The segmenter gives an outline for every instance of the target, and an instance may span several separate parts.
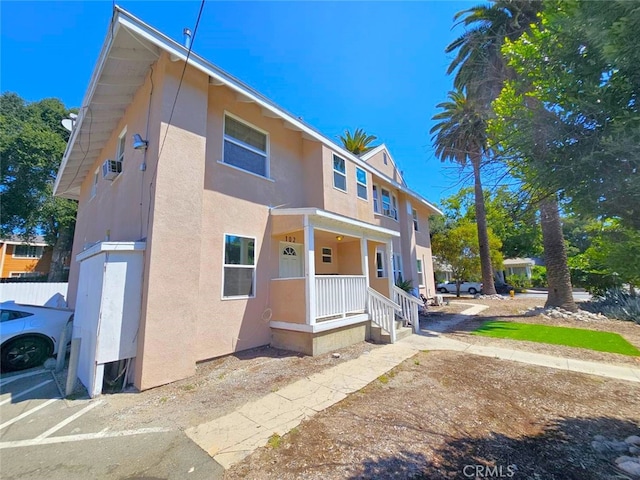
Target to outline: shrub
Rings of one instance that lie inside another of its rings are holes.
[[[532,269],[531,283],[533,287],[547,287],[547,276],[546,267],[544,266],[535,265]]]
[[[521,290],[531,288],[532,284],[530,279],[524,275],[511,275],[506,278],[507,283],[515,287],[516,289]]]
[[[581,307],[587,310],[597,313],[601,313],[610,318],[628,321],[633,321],[640,324],[640,296],[627,292],[619,288],[615,288],[607,291],[590,302],[582,304]]]

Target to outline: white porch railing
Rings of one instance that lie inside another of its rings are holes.
[[[366,307],[367,289],[365,276],[345,275],[315,276],[316,288],[316,318],[339,316],[342,318],[346,317],[348,313],[361,313],[365,311]]]
[[[391,344],[396,342],[396,333],[395,312],[401,310],[400,306],[370,287],[367,290],[367,310],[371,318],[371,320],[388,332],[389,332]]]
[[[419,318],[418,307],[424,305],[420,300],[394,285],[393,289],[395,302],[401,306],[401,315],[405,322],[410,323],[413,327],[413,331],[418,334],[420,329],[419,322]]]

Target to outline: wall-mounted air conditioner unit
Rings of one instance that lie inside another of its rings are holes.
[[[112,160],[108,159],[103,163],[102,168],[103,177],[107,180],[112,180],[116,178],[122,171],[122,162],[117,160]]]

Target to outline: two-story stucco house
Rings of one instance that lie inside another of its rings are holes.
[[[98,379],[104,363],[128,357],[131,380],[141,390],[187,377],[195,372],[196,362],[267,344],[313,355],[366,339],[377,324],[395,338],[394,314],[409,316],[414,304],[394,288],[394,276],[400,274],[428,297],[435,294],[428,217],[440,210],[408,188],[384,144],[357,157],[234,77],[117,7],[76,122],[55,185],[55,194],[79,200],[69,288],[69,304],[76,307],[76,322],[89,322],[75,331],[99,335],[106,308],[92,310],[82,306],[100,292],[91,286],[102,270],[96,269],[83,277],[83,265],[100,253],[106,262],[126,262],[126,252],[140,253],[139,282],[120,277],[121,295],[137,305],[131,311],[121,305],[108,311],[125,317],[134,347],[121,341],[111,355],[82,356],[81,361],[94,361]],[[96,350],[102,340],[82,338]]]

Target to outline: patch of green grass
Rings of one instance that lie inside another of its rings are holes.
[[[382,384],[386,384],[390,381],[389,376],[388,376],[384,374],[380,376],[379,375],[378,379]]]
[[[489,321],[473,332],[474,334],[498,338],[503,338],[583,348],[603,352],[615,353],[632,356],[640,356],[640,351],[617,333],[606,332],[583,329],[511,322],[495,321]]]
[[[282,443],[282,437],[276,433],[275,433],[269,437],[267,444],[269,447],[275,449],[279,447]]]

